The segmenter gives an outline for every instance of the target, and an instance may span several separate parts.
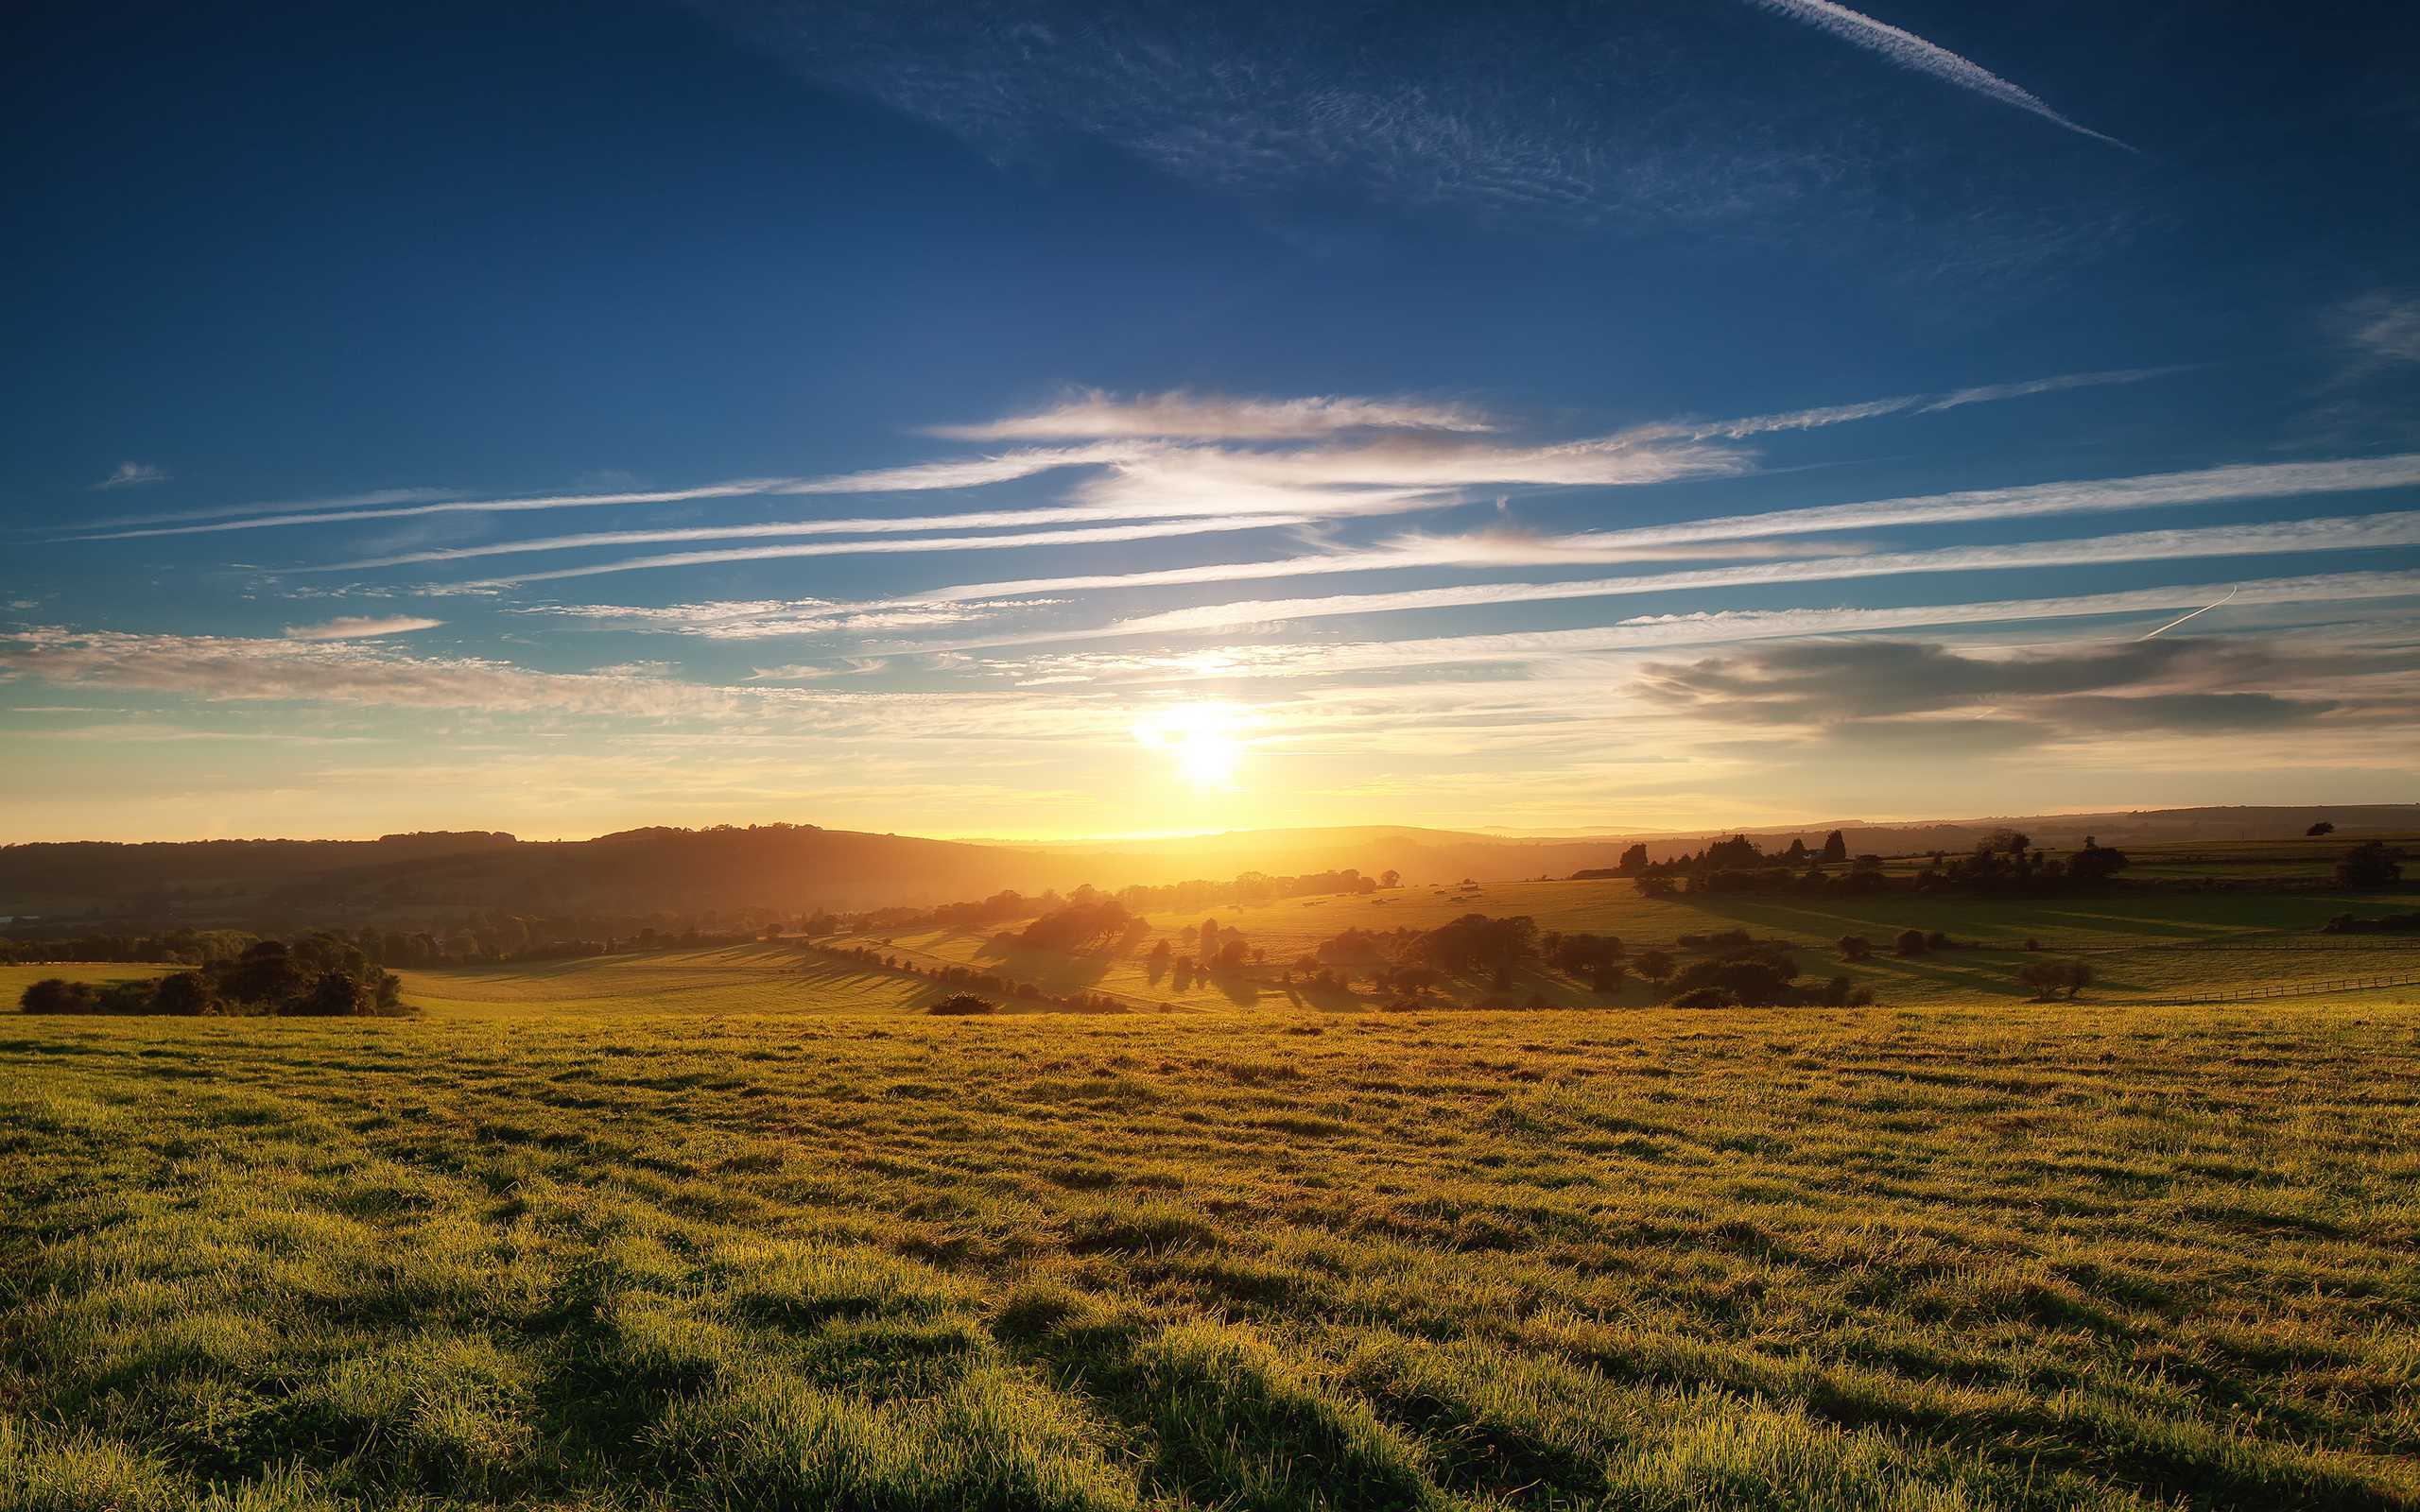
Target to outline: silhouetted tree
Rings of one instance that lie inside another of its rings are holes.
[[[2401,873],[2397,857],[2380,842],[2371,841],[2349,850],[2335,867],[2335,879],[2340,885],[2355,889],[2371,890],[2392,886],[2400,881]]]
[[[1628,846],[1620,857],[1617,869],[1622,875],[1635,875],[1644,870],[1649,863],[1648,848],[1643,841]]]
[[[2329,821],[2323,820],[2314,823],[2307,829],[2306,835],[2309,837],[2325,836],[2334,833],[2336,827]]]
[[[1640,954],[1633,963],[1639,974],[1651,982],[1661,983],[1670,977],[1677,964],[1670,954],[1660,949],[1651,949]]]
[[[1848,852],[1843,833],[1836,829],[1828,833],[1821,850],[1820,859],[1826,864],[1837,864],[1847,860]]]

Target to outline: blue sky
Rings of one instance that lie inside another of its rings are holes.
[[[0,836],[22,839],[507,828],[528,835],[776,818],[926,833],[1046,836],[1344,822],[1612,829],[2209,802],[2411,799],[2420,701],[2420,269],[2413,257],[2420,25],[2401,7],[2152,5],[1846,9],[1814,0],[1547,8],[704,4],[681,7],[36,9],[4,69],[13,225],[0,370]]]

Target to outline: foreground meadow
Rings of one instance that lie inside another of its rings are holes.
[[[413,1022],[7,1020],[0,1034],[0,1507],[2378,1507],[2420,1505],[2420,1010],[2405,1001],[2231,1009],[1381,1015],[1275,1013],[936,1020],[890,1010],[646,1018],[447,1009]]]

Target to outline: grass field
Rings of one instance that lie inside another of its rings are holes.
[[[2381,1507],[2420,1505],[2420,1010],[2372,1004],[2244,1009],[1311,1016],[1270,1013],[936,1020],[891,1010],[615,1017],[542,1011],[566,972],[495,1008],[399,1022],[15,1020],[0,1032],[0,1507]]]

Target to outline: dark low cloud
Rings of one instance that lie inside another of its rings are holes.
[[[2098,733],[2220,732],[2288,729],[2342,713],[2360,713],[2380,692],[2371,685],[2366,697],[2350,691],[2354,679],[2411,671],[2411,657],[2339,651],[2303,651],[2224,638],[2180,638],[1998,656],[1971,655],[1936,643],[1886,640],[1806,641],[1756,646],[1691,662],[1653,662],[1640,669],[1636,691],[1676,711],[1725,722],[1816,730],[1837,744],[1948,748],[2004,746]]]

